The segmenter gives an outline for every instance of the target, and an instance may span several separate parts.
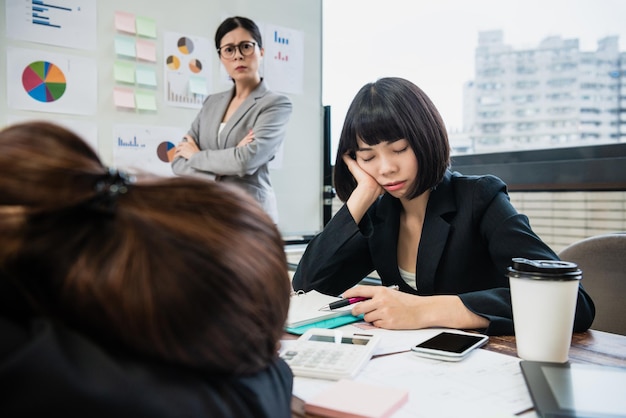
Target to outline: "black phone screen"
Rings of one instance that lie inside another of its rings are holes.
[[[417,347],[450,352],[457,353],[462,353],[485,337],[480,336],[466,335],[444,332],[443,332],[417,345]]]

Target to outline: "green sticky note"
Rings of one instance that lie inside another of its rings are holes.
[[[145,91],[136,91],[135,94],[136,108],[140,110],[145,110],[156,111],[157,109],[156,102],[156,98],[154,93]]]
[[[150,18],[137,16],[136,19],[136,34],[142,36],[152,38],[156,38],[156,24],[155,20]]]
[[[120,61],[115,61],[114,66],[114,77],[115,81],[133,84],[135,83],[135,67],[134,63],[130,62]]]

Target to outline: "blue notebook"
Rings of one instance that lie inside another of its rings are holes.
[[[301,335],[309,329],[314,328],[319,328],[330,329],[339,327],[348,324],[356,322],[361,321],[364,315],[357,316],[349,315],[345,315],[339,317],[323,320],[306,325],[298,327],[286,327],[285,331],[292,334]]]
[[[291,333],[300,334],[310,328],[334,328],[343,325],[361,320],[361,317],[356,317],[351,315],[351,306],[348,306],[334,310],[319,310],[324,306],[341,299],[340,297],[326,295],[313,290],[305,293],[303,292],[294,293],[291,297],[288,317],[285,326],[286,331]]]

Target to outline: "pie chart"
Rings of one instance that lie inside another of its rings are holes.
[[[62,97],[66,89],[66,79],[64,74],[60,68],[54,64],[46,61],[35,61],[28,65],[24,70],[22,76],[22,83],[25,90],[32,98],[40,102],[48,103],[56,101]]]
[[[199,60],[195,59],[192,59],[189,63],[189,69],[194,73],[198,73],[202,71],[202,64]]]
[[[167,67],[172,70],[178,70],[180,66],[180,62],[179,58],[173,55],[171,55],[167,57],[166,62]]]
[[[166,141],[159,144],[157,148],[157,155],[160,160],[167,163],[171,162],[174,158],[175,149],[175,145],[168,141]]]
[[[180,37],[178,41],[177,45],[180,52],[186,55],[190,54],[194,51],[194,46],[193,42],[190,38],[186,37]]]

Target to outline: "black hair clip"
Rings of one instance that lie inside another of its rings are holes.
[[[114,168],[109,168],[106,174],[96,183],[95,188],[96,196],[92,200],[90,206],[93,208],[112,212],[114,210],[117,196],[128,192],[129,186],[135,182],[135,176],[129,174]]]
[[[120,194],[125,194],[128,190],[129,185],[135,182],[135,177],[117,169],[113,168],[109,168],[107,173],[104,178],[97,182],[95,187],[97,195],[107,195],[111,197],[115,197]]]

